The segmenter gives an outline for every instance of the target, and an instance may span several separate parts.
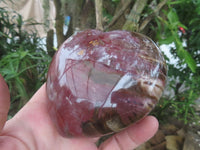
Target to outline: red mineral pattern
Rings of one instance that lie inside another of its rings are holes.
[[[49,109],[51,118],[62,135],[69,137],[89,136],[94,137],[103,135],[119,131],[133,123],[134,123],[146,116],[154,107],[159,100],[165,87],[166,73],[167,71],[165,61],[159,49],[153,41],[147,37],[139,33],[123,31],[116,31],[104,32],[97,30],[86,30],[73,35],[64,42],[54,56],[48,72],[47,85],[47,91],[49,102]]]

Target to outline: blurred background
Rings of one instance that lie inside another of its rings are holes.
[[[47,71],[53,55],[59,47],[68,37],[77,32],[86,29],[100,27],[103,31],[120,30],[125,30],[139,32],[148,36],[158,44],[165,57],[168,67],[168,79],[165,91],[160,101],[151,114],[157,117],[160,123],[160,128],[157,134],[148,142],[139,147],[138,150],[196,150],[200,149],[200,124],[199,120],[200,114],[200,22],[200,0],[72,0],[0,0],[0,73],[5,79],[9,87],[11,95],[11,106],[8,119],[12,118],[15,114],[31,97],[34,93],[46,80]],[[97,14],[94,7],[101,9],[101,13]],[[96,20],[96,16],[100,16],[100,20]]]

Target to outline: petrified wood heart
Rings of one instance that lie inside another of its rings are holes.
[[[167,71],[165,61],[160,51],[153,41],[141,34],[132,32],[122,31],[103,32],[98,30],[85,30],[87,31],[80,32],[66,40],[62,45],[53,58],[52,62],[49,69],[47,81],[47,92],[49,100],[49,105],[50,115],[52,119],[62,135],[67,136],[90,136],[94,137],[120,131],[122,129],[146,116],[154,107],[161,96],[164,89]]]

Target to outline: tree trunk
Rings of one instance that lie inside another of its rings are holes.
[[[54,47],[53,49],[54,45],[54,30],[52,29],[47,32],[46,45],[47,51],[49,55],[49,56],[53,57],[53,56],[55,52]]]
[[[144,9],[146,5],[148,0],[136,0],[136,1],[129,15],[128,16],[127,20],[124,25],[123,28],[124,30],[133,31],[138,31],[139,26],[139,22],[141,15],[141,14]]]
[[[80,15],[81,24],[80,29],[83,30],[87,29],[88,28],[94,29],[96,27],[95,14],[95,5],[93,1],[94,0],[86,0],[83,7],[82,11]]]
[[[103,30],[102,17],[102,9],[103,11],[102,6],[102,0],[95,0],[95,4],[96,14],[96,29],[98,29],[102,31]]]
[[[95,28],[96,23],[95,22],[95,9],[93,0],[74,0],[72,1],[68,0],[63,4],[64,6],[64,15],[66,16],[70,16],[71,18],[70,22],[72,23],[72,28],[73,32],[79,30],[84,30],[88,28]]]
[[[62,4],[61,6],[61,1],[59,0],[54,0],[54,2],[56,9],[56,27],[57,43],[58,47],[64,42],[65,38],[65,37],[63,33],[64,17],[62,13],[61,12]]]

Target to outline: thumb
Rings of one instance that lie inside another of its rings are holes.
[[[7,119],[7,116],[10,105],[10,96],[8,87],[5,81],[1,75],[0,76],[0,133],[1,131],[2,130],[5,123]]]

